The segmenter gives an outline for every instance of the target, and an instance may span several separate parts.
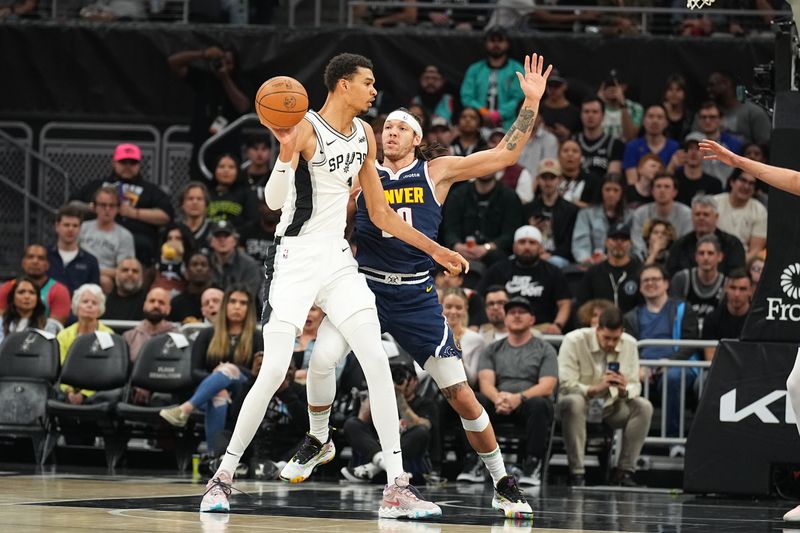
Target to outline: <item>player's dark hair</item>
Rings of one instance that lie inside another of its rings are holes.
[[[598,329],[618,330],[623,327],[623,315],[619,308],[612,306],[603,310],[599,317],[598,324]]]
[[[339,80],[344,79],[350,81],[359,68],[373,69],[373,63],[367,58],[358,54],[342,53],[332,58],[328,63],[324,72],[324,83],[329,92],[333,92]]]
[[[416,158],[426,161],[430,161],[439,157],[450,154],[449,149],[443,145],[437,142],[431,143],[422,143],[415,148],[414,154]]]

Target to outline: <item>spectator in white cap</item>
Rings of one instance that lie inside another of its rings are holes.
[[[530,302],[536,321],[536,328],[544,333],[553,334],[561,334],[566,330],[571,310],[571,293],[565,276],[559,268],[541,258],[543,248],[541,231],[534,226],[526,225],[517,229],[514,235],[513,255],[506,260],[500,261],[491,266],[483,277],[477,289],[482,294],[486,287],[497,285],[504,286],[509,297],[522,296]]]
[[[540,257],[561,268],[565,267],[574,261],[572,255],[571,244],[572,236],[578,214],[580,210],[576,205],[565,200],[560,194],[561,172],[561,167],[557,159],[543,159],[539,165],[536,179],[539,185],[539,193],[533,201],[523,206],[523,218],[529,224],[538,228],[542,236],[540,240],[542,247]]]
[[[158,230],[169,223],[174,215],[173,209],[169,196],[154,183],[145,180],[141,175],[142,159],[141,149],[135,144],[120,144],[115,149],[112,162],[112,173],[108,178],[93,180],[80,189],[70,200],[88,212],[92,209],[95,192],[102,187],[109,186],[118,189],[120,203],[117,221],[133,234],[136,256],[145,267],[152,265],[159,255],[159,241]]]

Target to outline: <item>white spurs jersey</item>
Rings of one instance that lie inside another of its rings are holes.
[[[353,119],[352,135],[346,136],[335,130],[317,112],[309,111],[304,117],[313,127],[316,137],[315,155],[309,163],[301,155],[292,186],[283,207],[280,221],[276,229],[276,236],[328,236],[334,238],[343,238],[346,222],[346,209],[353,180],[358,174],[366,158],[368,147],[367,137],[360,119]]]

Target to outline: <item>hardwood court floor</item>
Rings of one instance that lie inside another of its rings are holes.
[[[780,531],[800,533],[800,527],[793,529],[781,520],[782,513],[795,504],[780,501],[724,500],[657,492],[636,492],[613,490],[571,490],[561,486],[528,493],[536,514],[533,522],[523,523],[504,520],[490,509],[491,492],[488,486],[451,484],[425,490],[424,494],[441,504],[445,514],[437,522],[379,521],[376,516],[380,487],[329,482],[288,485],[276,482],[240,482],[236,486],[250,494],[233,496],[231,515],[202,515],[196,511],[203,485],[181,477],[69,474],[31,474],[3,471],[0,475],[0,531],[19,532],[44,531],[50,533],[86,531],[173,532],[193,532],[214,533],[247,531],[360,532],[374,531],[430,533],[447,532],[596,532],[609,531],[708,532],[712,531],[753,533]]]

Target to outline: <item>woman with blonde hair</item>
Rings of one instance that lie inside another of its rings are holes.
[[[200,333],[192,347],[192,373],[199,385],[190,399],[182,404],[161,410],[159,415],[172,425],[180,427],[185,426],[193,409],[197,408],[205,412],[206,441],[212,450],[225,449],[214,446],[216,438],[224,428],[229,401],[240,392],[242,387],[258,373],[262,362],[258,352],[263,352],[263,341],[257,326],[255,306],[252,297],[245,286],[235,283],[225,292],[219,312],[214,320],[213,328],[207,328]]]
[[[457,343],[462,347],[462,360],[466,372],[469,385],[473,388],[477,387],[478,364],[486,342],[481,335],[467,328],[468,323],[469,309],[468,298],[464,290],[458,287],[451,287],[444,290],[442,298],[443,313]]]

